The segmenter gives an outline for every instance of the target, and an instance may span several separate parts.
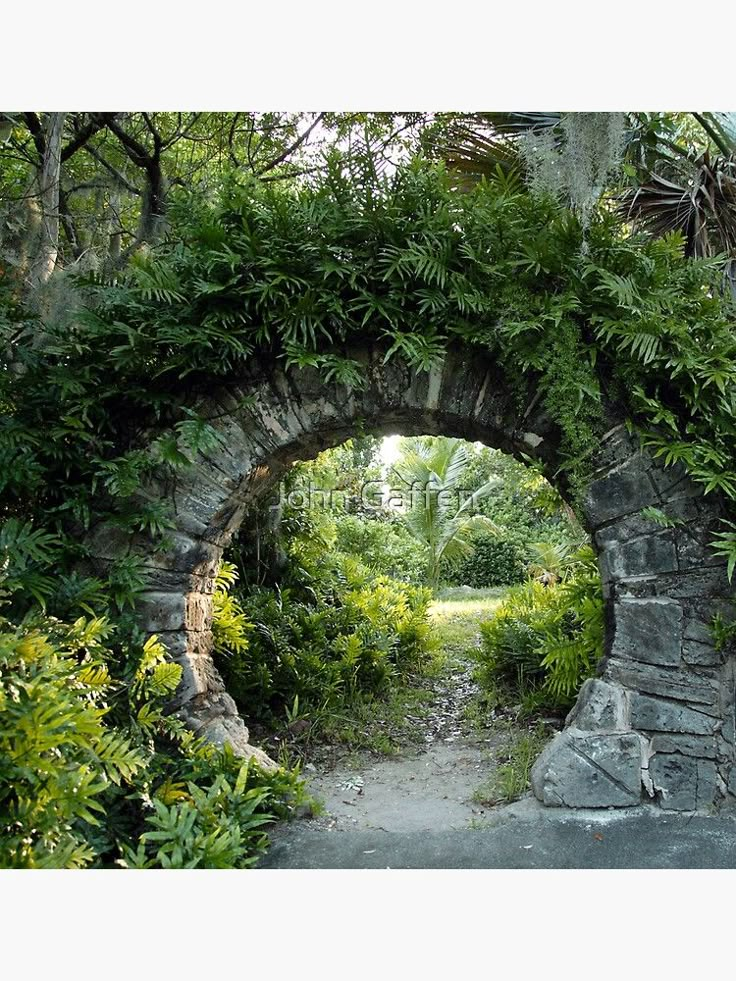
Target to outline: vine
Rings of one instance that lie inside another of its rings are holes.
[[[654,453],[668,465],[680,461],[705,490],[736,499],[734,375],[736,360],[731,301],[719,295],[721,261],[686,259],[678,234],[657,241],[629,234],[611,214],[594,213],[583,237],[582,221],[553,198],[529,194],[514,186],[481,185],[468,194],[455,194],[441,169],[417,163],[357,190],[335,164],[319,184],[301,190],[256,186],[227,190],[217,205],[183,194],[171,205],[172,239],[157,249],[141,254],[112,281],[90,274],[76,278],[74,317],[48,317],[42,345],[34,345],[34,320],[15,302],[6,281],[1,328],[6,368],[0,380],[1,500],[6,517],[41,520],[58,543],[48,562],[69,577],[83,555],[85,531],[103,518],[164,543],[170,517],[158,501],[143,502],[138,491],[157,468],[181,469],[218,439],[214,429],[196,413],[197,395],[215,377],[228,378],[257,353],[293,366],[316,365],[327,379],[357,386],[363,382],[359,366],[339,352],[352,336],[384,344],[387,358],[401,358],[419,369],[430,367],[453,342],[482,346],[544,394],[545,405],[561,426],[565,481],[578,497],[587,482],[590,458],[602,426],[604,398],[625,393],[627,409]],[[116,583],[78,582],[64,602],[96,604],[113,586],[117,608],[134,604],[138,571],[129,563],[112,571]]]

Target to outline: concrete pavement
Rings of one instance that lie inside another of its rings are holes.
[[[361,869],[365,868],[428,869],[653,869],[736,869],[736,819],[732,816],[715,817],[667,812],[645,807],[616,810],[562,811],[544,807],[530,797],[498,810],[482,830],[445,830],[436,832],[334,831],[317,830],[303,819],[275,830],[272,847],[258,867],[273,869]]]

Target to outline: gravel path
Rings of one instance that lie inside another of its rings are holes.
[[[448,668],[436,679],[422,682],[422,687],[431,690],[431,700],[420,716],[407,715],[407,721],[413,724],[415,739],[395,756],[381,758],[368,752],[354,753],[346,760],[328,765],[307,764],[305,771],[311,793],[324,804],[324,812],[305,825],[316,831],[426,831],[459,830],[482,826],[489,808],[473,801],[473,793],[487,780],[498,765],[497,751],[507,740],[509,731],[490,717],[485,728],[473,727],[466,717],[466,709],[479,691],[472,677],[472,664],[462,648],[479,642],[479,625],[489,610],[468,612],[462,604],[444,604],[437,628],[447,627],[447,617],[454,618]]]

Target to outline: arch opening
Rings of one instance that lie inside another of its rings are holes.
[[[569,807],[630,807],[649,800],[681,812],[708,809],[736,800],[736,768],[734,764],[734,658],[712,635],[714,617],[733,618],[733,604],[723,563],[708,547],[721,514],[719,502],[705,497],[679,467],[664,468],[637,444],[614,405],[606,407],[607,427],[590,463],[591,478],[581,503],[582,519],[596,546],[604,592],[606,629],[600,675],[585,684],[564,728],[538,760],[533,773],[533,791],[545,805]],[[563,493],[567,493],[558,428],[534,390],[515,391],[498,366],[476,349],[450,351],[442,364],[425,373],[394,363],[385,364],[382,350],[366,348],[349,353],[364,368],[366,385],[360,390],[325,383],[310,369],[292,372],[259,364],[247,375],[211,393],[196,407],[220,435],[219,447],[198,455],[195,465],[175,477],[166,474],[146,491],[171,502],[175,523],[168,548],[152,556],[144,541],[124,539],[108,528],[98,529],[92,547],[101,560],[114,558],[127,548],[144,556],[150,583],[138,607],[145,630],[158,634],[184,673],[173,707],[194,730],[269,765],[266,756],[249,742],[248,731],[212,662],[211,609],[215,575],[222,553],[248,508],[274,487],[288,466],[359,433],[452,436],[483,443],[521,458],[532,457]],[[661,524],[651,521],[651,508],[664,517]]]
[[[255,741],[277,759],[298,757],[308,766],[310,783],[339,823],[371,822],[389,830],[458,825],[483,819],[488,800],[523,791],[524,777],[516,791],[517,774],[560,726],[571,701],[597,661],[601,623],[600,579],[584,532],[536,471],[488,448],[462,440],[426,436],[397,443],[387,460],[385,440],[357,440],[300,463],[258,509],[251,509],[224,558],[237,565],[240,580],[231,593],[247,620],[246,648],[229,645],[219,610],[232,623],[231,602],[216,594],[214,625],[215,662]],[[365,773],[366,791],[345,807],[343,787],[352,788],[359,773]],[[514,782],[501,787],[505,752],[518,759]],[[543,666],[548,651],[558,660]],[[541,649],[544,629],[550,641]]]

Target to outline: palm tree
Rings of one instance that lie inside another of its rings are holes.
[[[726,272],[733,284],[736,280],[736,113],[632,113],[627,113],[620,179],[612,180],[608,192],[617,198],[620,218],[658,237],[674,232],[682,233],[686,255],[703,258],[725,253],[730,259]],[[435,145],[435,152],[444,159],[462,188],[483,179],[518,186],[528,179],[527,161],[522,150],[522,139],[530,135],[551,136],[561,146],[565,139],[564,113],[499,113],[487,112],[455,117],[443,130],[443,138]]]
[[[401,457],[392,470],[402,486],[410,495],[408,505],[402,508],[402,517],[410,533],[427,548],[427,581],[434,590],[438,584],[442,563],[454,561],[473,552],[472,533],[480,528],[497,534],[499,527],[486,516],[475,513],[476,504],[500,483],[497,478],[488,481],[472,493],[464,493],[463,480],[468,464],[468,454],[463,440],[458,439],[423,437],[405,440]]]

